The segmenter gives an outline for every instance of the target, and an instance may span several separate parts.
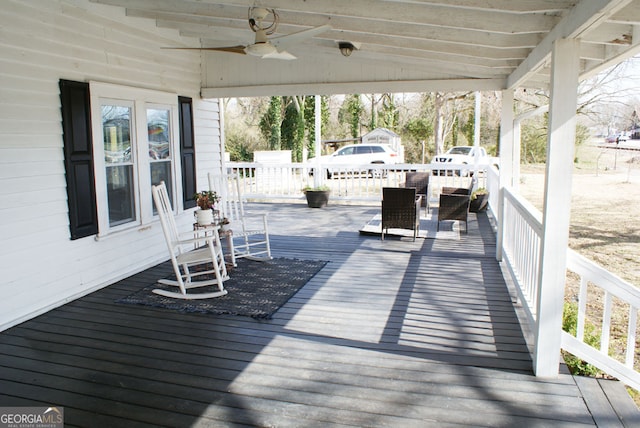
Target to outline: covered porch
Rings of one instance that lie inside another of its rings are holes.
[[[590,379],[575,379],[562,368],[557,378],[536,377],[518,317],[516,293],[505,281],[495,255],[496,239],[488,213],[470,214],[469,233],[457,239],[393,239],[359,235],[358,228],[380,209],[378,205],[331,205],[318,211],[299,203],[255,204],[250,209],[269,213],[274,257],[327,260],[328,264],[269,320],[258,321],[248,317],[193,314],[114,302],[172,272],[166,264],[156,266],[0,333],[0,399],[4,406],[32,406],[53,403],[63,407],[67,426],[439,426],[631,426],[640,422],[637,410],[619,382]]]
[[[594,425],[607,425],[627,412],[614,413],[608,403],[629,403],[618,383],[598,382],[599,396],[585,395],[581,384],[558,370],[561,347],[597,362],[630,384],[640,384],[634,367],[639,299],[637,290],[567,252],[576,101],[578,82],[639,52],[640,0],[624,0],[457,2],[432,1],[268,2],[282,14],[279,36],[329,24],[334,28],[291,50],[299,60],[283,63],[246,55],[168,49],[252,44],[254,34],[246,28],[248,1],[49,0],[28,2],[13,0],[0,12],[7,39],[1,46],[5,66],[1,165],[4,293],[0,313],[0,396],[2,405],[63,405],[68,426],[288,425],[426,425]],[[147,114],[161,106],[172,117],[168,167],[177,204],[173,207],[183,226],[190,228],[193,217],[190,194],[205,186],[207,173],[225,171],[223,97],[392,91],[499,91],[503,101],[500,143],[500,174],[490,188],[499,232],[494,236],[487,217],[471,218],[468,235],[455,240],[384,241],[356,234],[372,208],[335,207],[310,214],[304,206],[271,205],[275,256],[322,258],[331,262],[270,322],[230,317],[212,318],[116,304],[115,300],[154,281],[165,272],[154,266],[167,257],[151,202],[152,166]],[[560,331],[566,270],[578,272],[585,285],[595,283],[607,291],[603,329],[608,331],[613,295],[629,304],[625,363],[607,361],[608,333],[596,351],[582,346],[580,323],[576,341]],[[518,121],[514,111],[514,92],[519,88],[549,89],[549,131],[544,214],[532,214],[517,193],[519,160]],[[122,103],[134,118],[134,141],[125,141],[138,155],[130,187],[131,218],[113,219],[106,184],[109,172],[101,110]],[[60,99],[62,83],[82,88],[80,129],[93,130],[67,146]],[[525,318],[535,331],[534,360],[519,329]],[[336,46],[347,38],[363,46],[346,60]],[[520,280],[515,292],[506,285],[499,261],[509,262],[508,278]],[[87,173],[71,184],[66,181],[76,161]],[[87,214],[84,234],[77,235],[76,213]],[[83,197],[71,204],[77,184]],[[525,317],[515,318],[522,301]]]

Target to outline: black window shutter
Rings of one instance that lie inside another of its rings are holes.
[[[197,206],[192,196],[196,193],[196,170],[195,147],[193,120],[193,114],[192,99],[187,97],[178,97],[180,112],[179,116],[180,126],[180,146],[182,173],[183,199],[183,206],[185,209]]]
[[[60,88],[65,165],[71,240],[98,234],[98,223],[96,201],[96,196],[90,110],[89,84],[84,82],[77,82],[65,80],[60,80],[59,84]]]

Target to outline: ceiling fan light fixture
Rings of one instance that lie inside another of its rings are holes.
[[[348,57],[351,55],[355,47],[351,42],[339,42],[338,45],[340,51],[343,56]]]
[[[267,42],[260,42],[249,45],[245,48],[245,52],[250,55],[260,57],[271,54],[277,52],[277,50],[271,43]]]

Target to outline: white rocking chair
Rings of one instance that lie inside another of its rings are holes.
[[[159,284],[178,287],[179,291],[171,291],[160,289],[154,289],[153,292],[166,297],[182,299],[206,299],[219,297],[227,294],[227,290],[224,289],[223,282],[229,278],[227,272],[218,232],[216,228],[208,229],[207,234],[196,235],[192,232],[188,238],[181,238],[178,231],[165,184],[163,181],[160,185],[152,186],[152,193],[171,258],[171,262],[176,276],[176,280],[162,279],[158,280]],[[211,286],[217,291],[209,292],[187,293],[191,288]],[[193,279],[199,276],[213,274],[216,279],[197,280]],[[204,267],[192,272],[191,268],[199,265]],[[195,250],[195,246],[201,246]]]
[[[233,243],[232,260],[233,265],[236,266],[236,258],[247,258],[259,261],[264,261],[272,259],[271,253],[267,218],[266,214],[259,214],[259,218],[252,219],[245,215],[243,200],[239,178],[237,174],[222,175],[209,173],[208,177],[210,189],[215,191],[221,196],[221,216],[227,218],[230,222]]]

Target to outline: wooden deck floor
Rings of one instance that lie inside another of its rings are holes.
[[[0,333],[0,406],[55,405],[64,407],[66,426],[169,426],[173,427],[212,426],[310,427],[345,426],[439,427],[456,426],[622,426],[609,410],[586,404],[581,387],[566,373],[552,380],[533,377],[531,363],[506,285],[494,257],[495,240],[486,215],[471,216],[468,233],[459,240],[421,239],[416,241],[358,235],[358,230],[379,208],[356,206],[331,206],[318,211],[299,204],[266,204],[258,206],[269,211],[273,255],[331,261],[268,322],[233,316],[213,316],[113,303],[168,273],[164,267],[153,268]]]

